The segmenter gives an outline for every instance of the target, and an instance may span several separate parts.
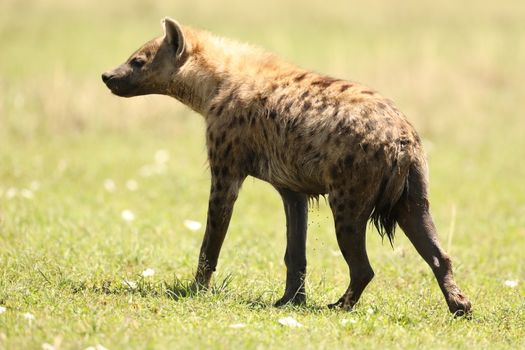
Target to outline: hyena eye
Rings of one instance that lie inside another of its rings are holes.
[[[134,57],[130,60],[130,65],[136,68],[140,68],[146,63],[146,59],[142,57],[138,56]]]

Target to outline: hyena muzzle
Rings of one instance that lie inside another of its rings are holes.
[[[422,257],[431,267],[451,312],[458,314],[470,313],[471,304],[454,281],[450,259],[439,245],[436,230],[429,210],[426,160],[420,139],[411,125],[393,103],[376,92],[358,83],[332,78],[301,69],[257,48],[216,37],[206,32],[183,26],[168,18],[163,21],[164,35],[148,42],[130,56],[124,64],[102,75],[103,81],[115,95],[127,97],[149,94],[160,94],[172,96],[204,116],[206,123],[206,138],[211,176],[211,187],[206,229],[199,257],[195,286],[204,288],[209,285],[230,220],[234,204],[243,181],[249,175],[270,183],[281,195],[285,207],[287,240],[285,259],[287,273],[285,294],[275,305],[305,303],[306,243],[308,200],[326,195],[334,217],[338,244],[349,267],[350,284],[343,296],[333,306],[351,310],[374,275],[366,252],[365,235],[367,222],[373,222],[381,235],[385,235],[392,241],[396,224],[400,226]]]

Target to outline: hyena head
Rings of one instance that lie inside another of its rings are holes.
[[[165,35],[149,41],[129,57],[127,61],[114,69],[106,72],[102,74],[102,80],[111,91],[116,95],[124,97],[130,97],[149,94],[166,94],[171,82],[186,60],[185,40],[180,25],[172,19],[165,18],[162,22],[165,31]]]

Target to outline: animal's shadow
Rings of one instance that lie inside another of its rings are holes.
[[[192,280],[185,280],[175,277],[170,281],[163,280],[159,281],[151,281],[146,278],[140,277],[137,281],[121,280],[104,280],[92,282],[83,281],[71,282],[71,289],[74,294],[86,292],[108,295],[139,295],[143,297],[166,298],[176,301],[181,301],[200,297],[207,298],[229,298],[234,300],[250,309],[255,310],[275,308],[274,304],[278,296],[274,291],[265,291],[259,292],[255,295],[250,293],[246,294],[242,293],[238,294],[231,291],[230,286],[233,278],[230,274],[223,278],[216,278],[208,289],[196,288]],[[306,304],[297,305],[287,304],[281,307],[290,310],[315,312],[326,310],[324,306]]]

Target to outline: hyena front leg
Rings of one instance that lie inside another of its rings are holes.
[[[233,210],[233,207],[238,195],[239,190],[244,178],[229,176],[225,176],[226,167],[212,167],[212,182],[210,194],[206,228],[200,252],[198,266],[195,279],[195,288],[207,288],[209,284],[212,274],[215,271],[221,247],[223,243],[229,224]]]
[[[335,191],[329,194],[329,203],[333,213],[335,222],[337,241],[342,254],[349,267],[350,273],[350,283],[348,288],[341,298],[335,303],[328,306],[331,308],[339,307],[346,310],[351,310],[358,301],[362,293],[374,276],[374,273],[368,258],[366,248],[366,233],[367,215],[364,215],[363,202],[344,195],[345,191]]]
[[[276,302],[275,306],[282,306],[288,303],[295,304],[304,304],[306,296],[305,292],[306,256],[306,247],[307,219],[308,209],[307,196],[304,194],[285,189],[278,189],[284,204],[286,219],[286,227],[287,245],[284,259],[287,268],[286,287],[283,297]]]

